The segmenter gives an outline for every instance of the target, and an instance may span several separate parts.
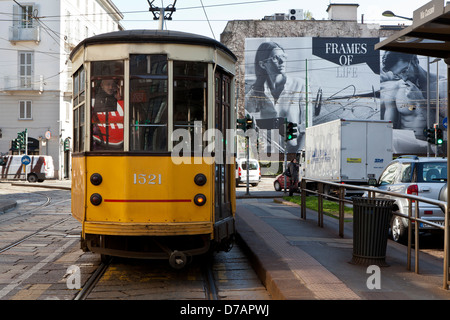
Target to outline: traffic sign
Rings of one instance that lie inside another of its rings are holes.
[[[24,165],[29,165],[31,163],[31,159],[28,155],[24,155],[21,159],[21,163]]]
[[[447,129],[448,123],[448,119],[446,116],[443,120],[443,126],[446,130]]]

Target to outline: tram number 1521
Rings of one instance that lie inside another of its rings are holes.
[[[133,177],[134,184],[144,184],[157,185],[155,184],[161,185],[161,180],[162,182],[161,175],[162,174],[148,174],[150,175],[144,174],[139,174],[135,173],[134,172]]]

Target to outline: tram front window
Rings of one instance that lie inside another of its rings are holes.
[[[174,125],[174,130],[181,129],[187,130],[190,137],[191,151],[194,151],[196,147],[205,147],[202,136],[206,129],[207,121],[207,63],[193,62],[174,61],[174,109],[173,111],[174,117],[173,121]],[[194,139],[194,134],[201,134],[200,139]],[[194,142],[199,140],[202,146],[195,146]],[[174,144],[178,144],[175,140]]]
[[[167,144],[168,128],[167,104],[168,98],[168,82],[167,55],[137,54],[139,55],[130,55],[130,151],[164,152],[168,150]]]
[[[91,95],[92,99],[91,104],[91,151],[110,150],[123,150],[124,129],[123,125],[124,119],[123,80],[123,61],[98,61],[92,62],[91,79]]]

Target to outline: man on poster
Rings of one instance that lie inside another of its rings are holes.
[[[437,106],[437,98],[438,79],[436,74],[427,74],[427,72],[419,63],[418,56],[409,54],[388,51],[383,54],[382,63],[381,86],[381,106],[382,108],[381,119],[393,121],[394,129],[408,130],[413,131],[416,141],[402,141],[411,145],[416,145],[417,152],[421,152],[427,145],[427,138],[423,131],[427,126],[427,86],[429,80],[430,92],[430,103],[429,122],[430,126],[434,123],[440,123],[439,119],[436,119],[436,108],[439,107],[439,117],[444,119],[446,110],[444,101],[446,93],[446,83],[441,76],[439,82],[439,106]]]

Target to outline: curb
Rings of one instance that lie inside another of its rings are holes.
[[[0,199],[0,214],[3,213],[5,213],[10,210],[16,207],[17,206],[17,202],[12,200],[5,200],[1,201]]]

